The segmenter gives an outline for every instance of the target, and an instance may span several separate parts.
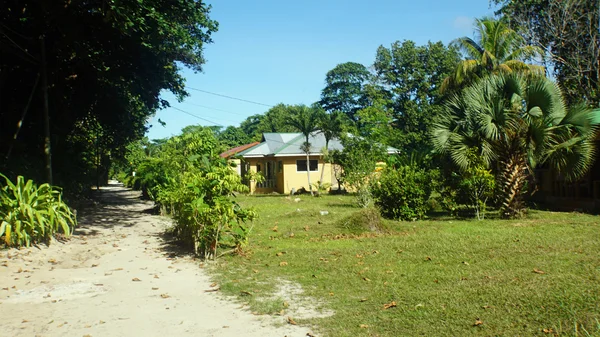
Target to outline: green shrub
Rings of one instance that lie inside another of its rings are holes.
[[[424,170],[410,166],[401,166],[395,169],[388,168],[382,171],[378,179],[374,179],[370,185],[371,191],[376,205],[380,210],[382,215],[387,218],[405,220],[411,220],[422,219],[425,215],[429,208],[428,200],[431,193],[432,179],[428,173]]]
[[[209,159],[205,157],[200,160],[196,158],[190,159],[187,172],[170,181],[167,185],[159,190],[156,200],[173,216],[176,221],[173,232],[180,241],[193,248],[196,253],[205,258],[216,258],[218,249],[225,249],[225,252],[237,251],[245,245],[249,234],[252,228],[248,223],[256,217],[256,212],[251,209],[242,209],[232,198],[235,192],[248,192],[248,187],[242,183],[241,177],[229,167],[224,159]]]
[[[367,207],[355,212],[349,216],[343,219],[339,223],[339,227],[340,227],[349,231],[353,234],[360,234],[366,232],[385,232],[389,229],[385,225],[378,209],[374,207]]]
[[[76,217],[62,200],[60,191],[46,183],[38,186],[31,180],[25,181],[24,176],[19,176],[14,184],[4,175],[0,174],[5,181],[5,185],[0,188],[0,237],[7,246],[28,246],[40,242],[49,243],[50,238],[57,232],[61,232],[67,237],[71,234],[76,222]]]

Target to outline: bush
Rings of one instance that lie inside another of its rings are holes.
[[[424,170],[410,166],[401,166],[396,169],[388,168],[382,171],[379,178],[372,181],[370,187],[376,205],[380,210],[382,215],[387,218],[405,220],[411,220],[422,219],[429,209],[429,203],[427,202],[431,193],[432,180],[429,173]]]
[[[349,231],[354,234],[360,234],[366,232],[383,232],[387,231],[387,227],[383,223],[381,215],[378,209],[374,207],[367,207],[355,212],[349,216],[343,219],[339,222],[339,226]]]
[[[66,204],[62,201],[61,192],[46,183],[38,186],[31,180],[25,181],[24,176],[18,176],[15,185],[4,175],[0,174],[5,181],[5,185],[0,188],[0,236],[7,246],[28,246],[40,242],[49,243],[51,237],[57,232],[61,231],[68,238],[77,222],[75,216]]]

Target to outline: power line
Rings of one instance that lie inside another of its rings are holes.
[[[190,87],[186,87],[186,88],[197,91],[217,96],[240,101],[253,104],[258,105],[269,107],[274,107],[271,105],[257,102],[243,99],[229,96],[211,92],[204,90]]]
[[[185,102],[185,101],[181,103],[183,103],[200,107],[212,110],[223,112],[240,116],[244,117],[248,117],[246,115],[238,113],[228,111],[220,109],[214,108],[207,106],[202,105],[193,103],[191,102]]]
[[[204,118],[191,113],[183,110],[176,107],[171,107],[171,108],[179,111],[194,117],[204,121],[208,122],[217,126],[219,126],[224,127],[224,126],[220,124]]]

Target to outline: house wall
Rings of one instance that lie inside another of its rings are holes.
[[[248,164],[250,170],[257,172],[257,166],[259,164],[264,175],[267,162],[274,162],[274,172],[273,177],[274,183],[274,187],[260,187],[254,182],[249,182],[249,185],[251,193],[267,193],[276,192],[284,194],[289,194],[293,188],[297,191],[303,188],[309,190],[306,171],[300,172],[297,171],[296,160],[306,160],[306,156],[295,156],[291,157],[278,157],[256,158],[246,158],[245,160]],[[311,183],[315,183],[321,179],[321,173],[324,169],[323,181],[336,186],[337,182],[333,176],[331,165],[327,162],[323,168],[323,160],[318,156],[310,156],[310,160],[319,159],[318,171],[310,171]]]
[[[283,174],[281,178],[283,185],[280,193],[289,194],[293,188],[297,191],[303,188],[309,190],[306,171],[300,172],[297,171],[296,160],[306,160],[306,156],[298,156],[296,157],[284,157],[277,159],[283,162]],[[334,178],[332,182],[332,175],[331,164],[327,163],[323,166],[324,161],[318,156],[310,156],[310,160],[318,159],[318,171],[311,171],[310,176],[311,184],[318,182],[321,178],[321,173],[324,169],[323,182],[329,184],[336,183]]]

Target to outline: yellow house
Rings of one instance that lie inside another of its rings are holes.
[[[321,132],[315,132],[309,136],[310,149],[308,165],[305,152],[301,148],[306,139],[302,133],[264,133],[261,142],[237,153],[242,159],[240,172],[243,177],[249,172],[260,172],[265,179],[259,183],[252,181],[248,182],[251,193],[270,193],[275,192],[285,194],[303,189],[309,190],[307,174],[310,174],[311,185],[323,179],[323,183],[334,188],[339,188],[335,178],[335,174],[339,167],[325,162],[321,152],[325,145],[325,138]],[[342,150],[343,146],[339,140],[334,138],[328,143],[328,150]],[[396,149],[389,147],[387,153],[397,153]]]

